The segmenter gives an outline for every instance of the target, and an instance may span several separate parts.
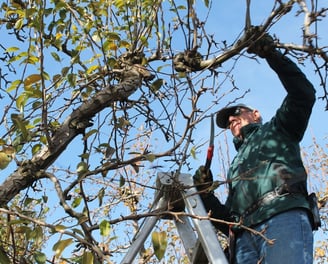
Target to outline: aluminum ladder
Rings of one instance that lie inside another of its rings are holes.
[[[174,221],[188,257],[191,264],[229,264],[223,251],[214,227],[209,220],[202,220],[185,216],[182,216],[178,222],[173,218],[169,218]],[[172,173],[159,173],[157,176],[157,186],[158,190],[155,195],[155,199],[152,212],[164,212],[173,206],[172,211],[184,211],[195,216],[204,217],[208,216],[201,199],[197,192],[193,182],[192,175],[188,174],[181,174],[175,175]],[[121,264],[131,264],[138,253],[157,222],[161,219],[157,216],[150,216],[145,219],[141,227],[135,236],[130,247]]]

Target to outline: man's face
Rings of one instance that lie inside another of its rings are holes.
[[[237,107],[239,108],[236,108],[235,112],[229,116],[228,121],[227,128],[229,128],[234,136],[237,137],[241,137],[241,128],[246,125],[259,122],[260,118],[260,115],[258,110],[252,110],[245,108],[241,107]]]

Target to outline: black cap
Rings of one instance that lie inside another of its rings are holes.
[[[237,108],[244,108],[248,109],[252,111],[253,109],[253,108],[244,104],[239,104],[235,105],[223,108],[217,112],[216,119],[216,123],[218,127],[226,129],[228,125],[228,120],[229,116],[233,115],[235,112]]]

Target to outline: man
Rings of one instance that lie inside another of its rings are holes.
[[[313,248],[312,217],[307,190],[307,175],[301,159],[299,144],[305,132],[315,100],[315,91],[312,85],[296,65],[284,55],[274,48],[273,41],[270,35],[266,35],[247,50],[265,59],[269,65],[277,74],[287,94],[275,115],[269,122],[262,124],[262,119],[259,111],[249,106],[241,104],[221,109],[217,114],[216,123],[221,128],[230,130],[233,136],[233,140],[237,153],[230,166],[227,177],[229,186],[228,198],[225,205],[221,204],[211,191],[206,192],[203,186],[208,187],[213,181],[211,171],[202,166],[197,171],[194,177],[195,184],[197,184],[206,209],[210,212],[212,217],[237,222],[232,228],[235,238],[233,258],[236,264],[251,264],[260,263],[273,264],[277,263],[300,264],[308,264],[313,262]],[[241,224],[261,233],[264,236],[242,229]],[[227,226],[213,222],[220,229],[227,234]],[[268,243],[267,239],[274,240],[273,244]]]

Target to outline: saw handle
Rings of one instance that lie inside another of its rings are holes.
[[[207,152],[207,156],[205,164],[205,168],[208,169],[210,169],[211,165],[212,157],[213,159],[214,146],[209,146]]]

